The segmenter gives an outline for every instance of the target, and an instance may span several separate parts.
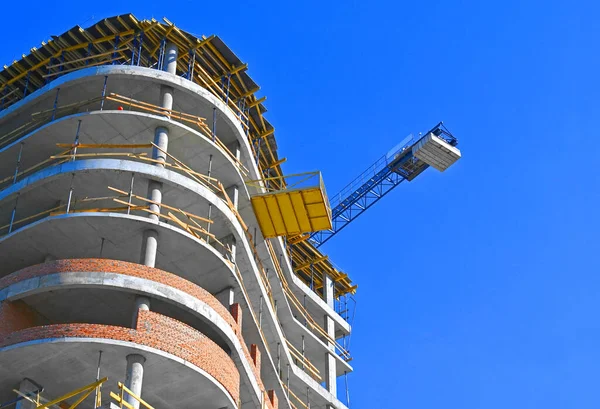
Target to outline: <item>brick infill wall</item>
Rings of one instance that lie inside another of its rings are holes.
[[[151,311],[139,310],[137,325],[135,329],[115,326],[92,324],[55,324],[28,328],[11,333],[0,341],[0,347],[36,340],[55,338],[102,338],[135,343],[157,349],[176,356],[195,365],[205,371],[218,381],[228,391],[235,403],[239,401],[239,388],[240,382],[239,373],[232,359],[215,343],[203,334],[191,327],[172,318]]]
[[[27,267],[0,278],[0,290],[15,283],[29,279],[59,273],[94,272],[114,273],[136,277],[153,281],[178,289],[204,302],[216,311],[231,327],[238,338],[247,361],[250,365],[260,389],[263,394],[267,392],[262,382],[259,365],[256,365],[241,333],[242,310],[237,304],[233,311],[228,311],[214,296],[201,287],[189,281],[174,274],[158,269],[134,263],[117,260],[105,259],[63,259]],[[274,409],[278,406],[267,400],[267,404]],[[85,324],[68,324],[72,325],[87,325]],[[127,328],[113,327],[127,330]]]

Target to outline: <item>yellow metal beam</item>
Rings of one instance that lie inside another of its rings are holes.
[[[98,386],[102,384],[109,379],[105,377],[84,387],[79,388],[64,395],[51,401],[45,403],[36,407],[36,409],[44,409],[48,407],[59,403],[86,391],[92,391]],[[69,408],[73,409],[73,407]]]

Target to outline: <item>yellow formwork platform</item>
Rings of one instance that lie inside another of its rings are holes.
[[[300,178],[301,180],[295,184],[289,184],[287,189],[271,191],[267,188],[267,193],[260,193],[251,198],[252,205],[263,236],[269,238],[280,236],[290,236],[332,228],[331,211],[319,171],[304,174],[287,176],[286,179],[293,178]],[[265,179],[261,181],[255,181],[251,183],[262,182],[261,188],[267,187],[270,179]],[[309,185],[305,187],[289,188],[300,184]]]

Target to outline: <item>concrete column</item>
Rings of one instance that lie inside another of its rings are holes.
[[[228,287],[213,295],[217,298],[217,300],[227,308],[229,309],[232,304],[234,304],[234,291],[233,287]]]
[[[158,232],[152,229],[148,229],[143,232],[142,244],[142,248],[140,260],[140,264],[151,267],[155,267],[156,262],[157,246]]]
[[[40,389],[39,385],[37,385],[27,378],[25,378],[20,382],[18,390],[22,393],[26,394],[32,399],[36,400],[36,393],[32,393]],[[37,406],[35,404],[25,399],[16,402],[15,409],[33,409]]]
[[[177,46],[173,43],[168,42],[165,47],[165,60],[163,69],[167,72],[176,75],[176,71],[178,54],[178,50]]]
[[[168,149],[168,129],[164,127],[160,126],[155,129],[154,145],[155,144],[161,149],[153,148],[152,157],[160,162],[155,164],[158,166],[163,167],[167,157],[166,153]]]
[[[236,257],[236,242],[235,238],[232,233],[228,235],[222,238],[218,241],[220,241],[227,247],[231,250],[231,254],[226,254],[226,258],[227,256],[231,262],[235,263]]]
[[[149,229],[144,231],[140,262],[147,266],[154,267],[156,262],[158,234],[156,230]],[[163,167],[167,157],[166,153],[168,149],[168,128],[160,126],[155,129],[154,143],[161,149],[153,148],[152,154],[152,158],[158,161],[155,166]],[[148,186],[147,198],[155,203],[150,203],[150,210],[155,213],[160,213],[160,205],[162,202],[162,183],[151,179]],[[177,51],[177,47],[171,43],[166,44],[166,53],[164,70],[173,74],[176,74]],[[161,85],[160,92],[160,106],[166,110],[171,110],[173,106],[173,88],[165,85]],[[160,217],[156,214],[150,213],[149,218],[155,221],[159,221]]]
[[[325,354],[325,381],[327,390],[332,394],[337,397],[336,372],[335,347],[334,343],[328,340],[327,344],[329,352]],[[334,307],[334,283],[330,276],[324,273],[323,278],[323,291],[324,299],[328,305],[333,309]],[[335,324],[333,320],[327,313],[324,318],[325,330],[331,339],[335,339]]]
[[[238,210],[239,196],[239,190],[237,185],[233,185],[225,189],[226,192],[230,199],[233,203],[235,209]]]
[[[143,365],[145,363],[145,359],[142,355],[136,354],[131,354],[126,357],[127,361],[127,365],[125,382],[125,386],[130,389],[133,393],[139,397],[141,397],[143,378],[143,374],[144,370]],[[127,394],[125,396],[125,400],[136,409],[139,409],[139,401]]]
[[[137,327],[137,323],[139,311],[140,310],[150,311],[150,300],[148,297],[142,296],[136,296],[134,309],[132,317],[132,328],[136,328]]]
[[[165,109],[165,116],[170,117],[170,112],[173,106],[173,95],[174,91],[172,87],[165,85],[161,85],[160,90],[160,106]]]

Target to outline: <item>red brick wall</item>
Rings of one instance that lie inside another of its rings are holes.
[[[230,306],[230,312],[233,318],[237,325],[240,330],[242,327],[242,311],[241,307],[239,303],[235,303]]]
[[[48,324],[47,320],[24,302],[20,300],[12,302],[6,301],[0,302],[0,340],[7,336],[9,334],[16,331],[34,326]]]
[[[101,272],[122,274],[150,280],[178,289],[203,301],[211,307],[235,329],[237,329],[235,321],[227,309],[214,296],[204,289],[193,283],[174,274],[158,269],[124,261],[105,259],[64,259],[27,267],[4,277],[0,278],[0,290],[12,284],[28,279],[57,273],[70,272]]]
[[[225,387],[235,402],[239,402],[239,387],[240,383],[239,374],[232,359],[216,344],[200,332],[185,324],[171,318],[150,311],[140,310],[136,329],[122,327],[92,324],[58,324],[33,327],[14,332],[0,339],[0,347],[38,339],[73,337],[78,338],[106,338],[136,343],[161,350],[179,357],[193,364],[206,371]]]
[[[178,289],[201,300],[213,308],[223,318],[228,322],[237,336],[243,349],[244,354],[255,376],[261,391],[266,392],[260,376],[260,364],[256,365],[241,333],[242,310],[240,304],[233,304],[230,312],[209,292],[191,282],[176,275],[162,270],[124,261],[105,259],[66,259],[53,261],[24,268],[7,276],[0,278],[0,290],[12,284],[28,279],[57,273],[80,272],[98,272],[115,273],[147,279]],[[86,324],[69,324],[73,325],[88,325]],[[268,400],[266,404],[272,404]],[[260,356],[260,351],[256,350]],[[2,339],[0,335],[0,343]],[[14,341],[13,343],[22,341]]]
[[[278,399],[274,390],[268,390],[268,392],[267,392],[270,403],[273,408],[274,409],[278,409]]]

